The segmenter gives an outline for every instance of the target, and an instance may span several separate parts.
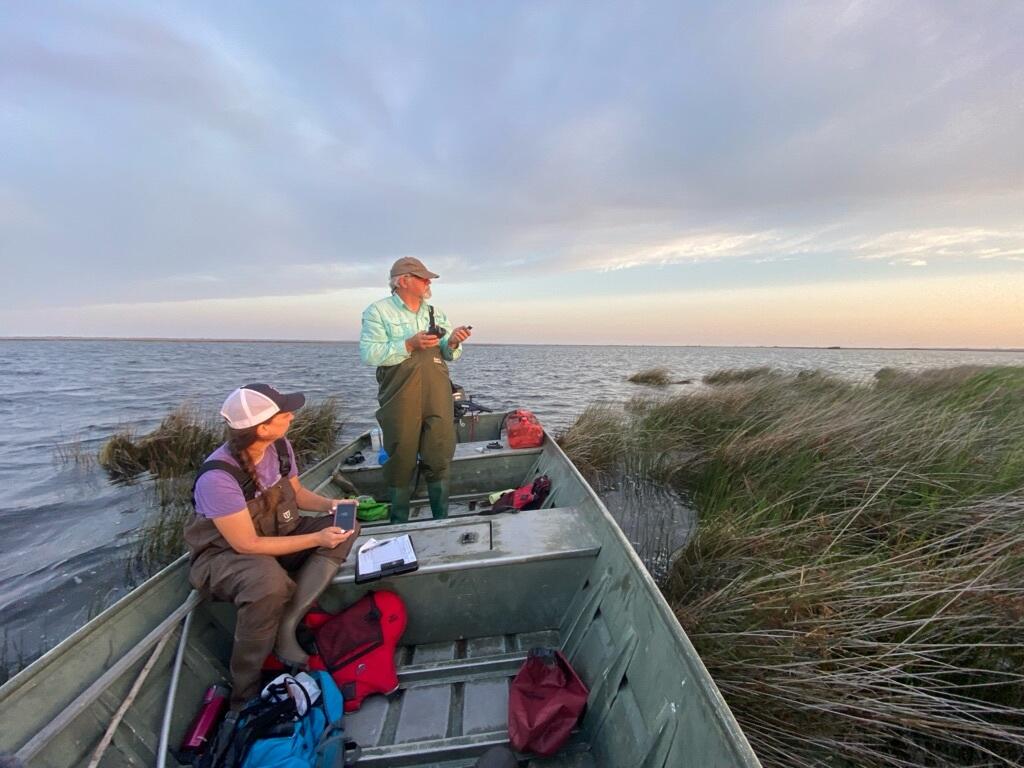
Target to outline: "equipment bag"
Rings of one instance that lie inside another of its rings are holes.
[[[312,631],[320,661],[330,673],[340,689],[345,700],[344,711],[351,712],[359,708],[366,696],[377,693],[390,694],[399,688],[394,656],[398,642],[406,626],[407,614],[404,603],[397,594],[387,591],[371,591],[339,614],[307,613],[306,623]]]
[[[533,752],[544,757],[553,755],[564,745],[584,710],[589,691],[560,651],[550,648],[533,648],[512,683],[509,695],[509,734],[512,747],[519,752]]]
[[[328,671],[344,697],[344,711],[349,712],[357,710],[368,695],[379,693],[388,694],[398,689],[398,680],[395,662],[395,651],[407,622],[406,608],[401,598],[391,591],[369,591],[353,604],[339,613],[332,614],[316,609],[307,613],[297,631],[298,642],[310,653],[308,665],[310,669]],[[271,655],[264,664],[264,670],[280,670],[284,668],[279,660]]]
[[[489,513],[497,513],[510,511],[529,510],[539,509],[547,498],[551,489],[550,479],[545,475],[539,475],[531,484],[523,486],[517,489],[503,493],[490,509]],[[489,510],[481,510],[482,515]]]
[[[543,428],[538,420],[530,410],[518,409],[506,414],[502,424],[507,430],[509,448],[528,448],[539,447],[543,443],[544,435]]]
[[[302,686],[283,683],[271,690],[272,698],[260,698],[239,713],[229,713],[214,744],[200,764],[212,768],[315,768],[319,766],[342,768],[354,765],[360,751],[355,742],[344,740],[342,727],[343,705],[341,694],[330,675],[321,670],[310,673],[321,691],[312,702]],[[293,695],[305,696],[302,716]],[[274,693],[282,694],[275,700]]]

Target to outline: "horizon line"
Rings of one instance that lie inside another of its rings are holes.
[[[635,347],[760,349],[866,350],[911,351],[992,352],[1024,353],[1022,347],[952,347],[902,346],[888,347],[827,345],[823,346],[803,345],[683,344],[598,344],[582,342],[576,343],[544,343],[517,342],[513,343],[479,342],[473,346],[556,346]],[[305,339],[214,338],[210,337],[141,337],[119,336],[45,336],[0,336],[0,341],[122,341],[156,343],[283,343],[306,344],[355,344],[359,340]]]

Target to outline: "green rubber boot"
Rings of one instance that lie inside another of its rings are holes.
[[[432,515],[434,519],[442,519],[448,517],[449,499],[449,484],[447,480],[432,483],[428,483],[427,488]]]
[[[407,487],[392,487],[390,490],[391,506],[390,516],[393,523],[404,523],[409,521],[411,490]]]
[[[304,563],[295,577],[296,587],[281,619],[274,649],[276,655],[286,666],[305,667],[308,662],[308,655],[298,643],[295,632],[298,625],[313,603],[330,583],[341,565],[339,561],[314,553]]]

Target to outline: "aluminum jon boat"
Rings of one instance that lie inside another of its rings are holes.
[[[365,524],[362,537],[410,532],[421,564],[416,572],[357,586],[351,557],[319,601],[329,612],[343,609],[370,588],[394,590],[405,599],[410,620],[397,653],[400,692],[367,699],[360,710],[345,717],[346,735],[362,744],[359,766],[469,767],[486,748],[507,742],[507,700],[510,681],[533,646],[561,647],[590,690],[587,709],[576,732],[558,755],[546,758],[520,754],[520,765],[535,768],[704,768],[760,765],[750,745],[662,595],[602,502],[549,434],[539,449],[487,448],[500,434],[501,414],[473,414],[458,420],[459,440],[451,474],[452,505],[448,520],[432,520],[422,486],[414,495],[413,517],[405,525]],[[187,580],[188,560],[184,556],[138,587],[0,688],[0,752],[18,755],[29,766],[86,766],[99,750],[101,766],[178,765],[165,747],[176,747],[209,684],[226,679],[233,631],[233,605],[198,601]],[[366,433],[305,472],[300,480],[319,493],[341,497],[352,483],[360,494],[384,495],[383,479]],[[552,490],[541,510],[486,515],[489,492],[524,485],[542,473],[551,478]],[[367,461],[347,466],[345,459],[361,451]]]

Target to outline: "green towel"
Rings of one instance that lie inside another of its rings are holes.
[[[372,496],[358,496],[357,518],[363,522],[369,522],[387,519],[390,515],[389,503],[383,502],[377,502]]]

